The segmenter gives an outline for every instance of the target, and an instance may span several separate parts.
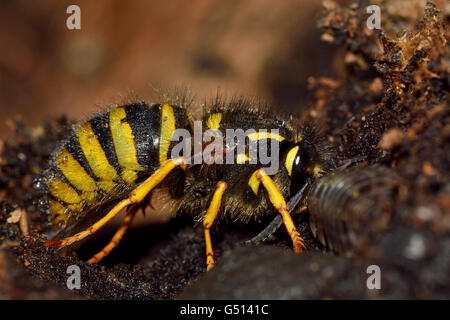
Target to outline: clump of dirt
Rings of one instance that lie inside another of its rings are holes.
[[[335,63],[341,63],[345,72],[339,79],[310,78],[308,107],[299,120],[299,124],[305,121],[321,121],[323,134],[335,148],[338,163],[353,159],[361,164],[379,164],[391,167],[404,182],[394,197],[391,208],[391,219],[378,238],[362,253],[352,259],[320,253],[299,257],[292,254],[288,237],[280,230],[268,244],[283,248],[259,248],[260,256],[248,253],[248,249],[236,248],[238,243],[253,236],[262,226],[252,226],[248,228],[220,227],[214,239],[217,267],[203,276],[204,280],[195,281],[205,270],[202,226],[192,226],[192,222],[181,219],[160,227],[143,227],[129,232],[119,247],[101,265],[88,265],[82,261],[101,247],[111,235],[106,233],[90,240],[76,252],[66,255],[42,245],[42,237],[47,228],[47,215],[39,209],[40,194],[33,186],[33,177],[45,168],[50,152],[66,132],[69,122],[64,119],[56,120],[32,130],[16,120],[16,133],[2,146],[0,169],[0,246],[0,289],[6,297],[30,297],[42,290],[42,297],[82,297],[112,299],[174,299],[188,287],[183,298],[264,298],[449,298],[450,294],[450,99],[450,60],[448,23],[450,18],[429,2],[417,14],[417,7],[423,1],[409,1],[400,15],[395,1],[384,1],[379,4],[382,12],[382,31],[366,29],[368,1],[360,1],[344,8],[331,1],[326,1],[324,11],[317,21],[323,31],[322,40],[341,46],[345,55],[337,54]],[[366,285],[360,276],[345,276],[365,269],[369,264],[379,265],[386,285],[375,295],[366,289],[348,290],[349,286]],[[255,290],[253,281],[245,282],[221,281],[233,275],[235,265],[241,266],[237,272],[242,275],[251,274],[255,267],[261,276],[276,280],[277,276],[290,280],[278,282],[277,291],[266,293],[276,285],[270,281],[262,282],[260,290]],[[310,251],[325,251],[309,230],[308,216],[297,215],[295,221]],[[72,264],[81,268],[81,289],[72,292],[66,289],[67,269]],[[17,208],[25,211],[30,224],[29,237],[23,236],[18,223],[10,216]],[[32,277],[29,288],[18,278]],[[273,269],[273,261],[281,261],[283,266]],[[330,265],[325,283],[321,274]],[[319,281],[317,286],[310,285],[314,278]],[[12,273],[18,263],[23,266]],[[213,284],[216,279],[221,288]]]

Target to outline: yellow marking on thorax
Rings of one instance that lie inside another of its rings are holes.
[[[257,170],[254,172],[253,173],[248,181],[248,184],[252,190],[255,195],[259,194],[258,193],[258,190],[260,185],[260,181],[257,177],[257,171],[259,170]]]
[[[285,166],[288,172],[289,176],[293,175],[292,174],[292,170],[295,158],[297,154],[299,147],[300,146],[296,146],[290,150],[287,155],[285,163]]]
[[[55,179],[48,182],[48,188],[51,194],[58,199],[62,200],[64,202],[71,204],[75,204],[79,203],[83,200],[82,199],[78,194],[75,189],[74,189],[69,185],[59,179]]]
[[[220,123],[222,119],[222,113],[215,113],[210,115],[206,122],[207,127],[210,129],[214,130],[218,130],[220,126]]]
[[[118,175],[114,167],[110,164],[100,143],[96,137],[93,131],[90,123],[86,123],[78,130],[78,140],[84,155],[86,158],[94,174],[99,178],[105,181],[100,181],[98,184],[102,189],[109,192],[112,191],[115,186],[114,180],[118,179]]]
[[[277,141],[281,142],[286,139],[285,138],[278,134],[269,132],[255,132],[247,135],[250,140],[272,139],[276,139]]]
[[[242,154],[237,154],[236,161],[237,164],[243,164],[247,162],[248,161],[250,161],[250,159],[246,154],[240,153]]]
[[[168,104],[163,104],[161,112],[161,128],[160,135],[159,158],[159,162],[160,164],[164,163],[167,159],[167,154],[170,146],[172,135],[176,128],[175,122],[175,118],[172,106]]]
[[[129,171],[141,171],[145,170],[139,163],[136,156],[136,152],[133,133],[130,125],[126,122],[121,121],[126,118],[126,113],[124,107],[119,107],[110,111],[110,127],[114,145],[118,161],[121,167],[124,169],[122,173],[122,178],[130,184],[135,183]]]
[[[75,160],[68,150],[65,147],[57,157],[56,162],[61,172],[74,187],[83,192],[93,192],[98,188],[93,178],[89,176],[79,162]]]

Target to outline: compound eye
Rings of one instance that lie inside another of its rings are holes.
[[[308,174],[306,165],[308,161],[306,151],[297,146],[290,150],[287,156],[286,161],[286,167],[291,178],[291,182],[290,193],[292,195],[296,193],[305,184]]]
[[[305,167],[304,169],[303,163],[301,157],[299,153],[298,152],[294,160],[293,165],[292,179],[298,178],[304,171]]]
[[[304,183],[307,177],[307,169],[305,165],[306,163],[304,156],[301,151],[299,151],[296,156],[294,161],[291,179],[292,179],[292,182],[302,184]]]

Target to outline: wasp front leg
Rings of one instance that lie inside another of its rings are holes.
[[[267,191],[269,198],[271,202],[280,214],[286,229],[293,243],[293,247],[295,252],[301,252],[302,248],[306,248],[304,244],[304,241],[297,230],[288,211],[288,208],[285,199],[272,179],[265,173],[263,169],[258,169],[254,174],[257,180],[261,182]]]
[[[225,191],[227,187],[227,183],[223,181],[218,181],[212,200],[209,206],[205,216],[203,220],[203,226],[205,235],[206,255],[206,259],[207,271],[209,271],[214,265],[213,251],[210,233],[210,229],[215,221],[220,210],[222,198]]]

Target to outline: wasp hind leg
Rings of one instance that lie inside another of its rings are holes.
[[[206,253],[206,259],[207,271],[209,271],[214,265],[213,251],[210,233],[210,229],[212,226],[220,210],[221,203],[223,195],[227,187],[227,183],[223,181],[218,181],[212,200],[208,208],[205,216],[203,220],[203,225],[205,237]]]
[[[184,158],[180,157],[181,158],[172,159],[168,160],[148,178],[132,191],[127,198],[121,201],[116,205],[102,218],[87,229],[67,238],[60,240],[50,240],[46,241],[46,245],[53,247],[64,247],[81,240],[97,231],[101,228],[108,222],[121,212],[121,210],[131,205],[135,205],[141,203],[145,198],[159,183],[163,181],[168,174],[176,167],[181,167],[184,171],[186,167],[186,162]],[[129,216],[127,214],[126,220]]]

